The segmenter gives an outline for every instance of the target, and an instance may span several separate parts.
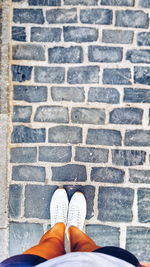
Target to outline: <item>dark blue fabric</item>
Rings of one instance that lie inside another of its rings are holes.
[[[28,254],[22,254],[20,255],[13,256],[7,259],[0,263],[0,267],[29,267],[34,266],[43,262],[47,260],[39,256]]]

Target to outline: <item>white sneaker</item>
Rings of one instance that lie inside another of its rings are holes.
[[[67,227],[71,226],[75,226],[81,230],[82,232],[84,224],[86,216],[87,207],[86,202],[86,200],[82,192],[76,192],[72,197],[70,203],[69,202],[69,207],[68,220]]]
[[[64,188],[58,188],[54,193],[51,200],[50,206],[50,210],[51,226],[52,227],[57,223],[62,222],[66,224],[67,222],[68,207],[69,203],[67,194]]]

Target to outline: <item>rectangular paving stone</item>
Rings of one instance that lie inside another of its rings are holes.
[[[17,166],[13,166],[12,171],[12,179],[16,181],[29,181],[44,182],[45,180],[46,173],[45,172],[45,167],[36,166],[26,165],[19,165]]]
[[[71,118],[72,122],[76,123],[87,124],[104,124],[105,122],[105,111],[104,109],[88,108],[72,108],[71,113]]]
[[[150,228],[148,227],[136,227],[130,226],[132,227],[127,227],[127,232],[126,245],[126,249],[128,250],[136,256],[139,260],[140,261],[150,261],[149,246],[150,248]]]
[[[32,113],[32,107],[30,106],[13,106],[13,114],[12,121],[15,122],[30,122]]]
[[[116,11],[116,21],[115,26],[125,27],[140,28],[148,28],[149,24],[149,21],[148,14],[141,10],[118,10],[120,11]]]
[[[75,154],[75,161],[87,162],[98,163],[102,163],[102,162],[104,163],[108,161],[108,155],[109,151],[106,149],[102,149],[90,147],[76,147]]]
[[[31,66],[26,66],[16,65],[12,65],[11,69],[12,71],[12,80],[15,81],[22,82],[27,81],[31,79],[32,69],[34,68]]]
[[[11,138],[11,142],[14,143],[36,143],[45,142],[45,134],[46,136],[45,130],[44,128],[34,129],[24,126],[14,126]]]
[[[13,13],[13,22],[23,24],[21,23],[26,23],[43,24],[44,22],[44,18],[42,9],[20,9],[14,8]]]
[[[75,181],[73,182],[80,181],[86,181],[87,177],[86,170],[85,166],[76,164],[69,164],[67,165],[66,165],[58,167],[52,167],[52,181]]]
[[[86,199],[87,205],[87,211],[86,218],[87,220],[91,219],[94,215],[94,205],[95,191],[95,187],[90,185],[84,185],[86,186],[71,184],[73,185],[65,185],[64,188],[66,189],[69,200],[70,200],[73,195],[76,191],[82,192],[84,195]]]
[[[111,167],[93,167],[91,170],[91,181],[107,183],[123,183],[124,181],[124,179],[125,171],[123,170]]]
[[[131,103],[150,103],[150,91],[149,89],[133,88],[124,88],[124,102]]]
[[[55,146],[48,147],[46,146],[42,146],[44,147],[39,147],[39,161],[52,162],[69,162],[71,161],[72,151],[71,147]]]
[[[61,4],[61,0],[28,0],[29,6],[33,5],[36,6],[60,6]]]
[[[85,100],[84,87],[67,87],[61,86],[63,87],[52,87],[51,90],[51,96],[54,101],[66,101],[79,102],[83,102]]]
[[[120,1],[116,0],[101,0],[101,5],[105,5],[116,6],[134,6],[134,0],[118,0]]]
[[[11,184],[9,187],[9,200],[8,205],[9,215],[9,219],[10,217],[13,218],[18,218],[20,216],[21,212],[21,207],[22,191],[22,186],[20,185],[15,184]]]
[[[65,74],[65,69],[62,67],[44,67],[40,66],[42,67],[35,67],[34,71],[35,77],[35,82],[44,83],[55,83],[57,84],[62,83],[64,82]]]
[[[21,27],[13,26],[12,29],[12,40],[19,41],[26,41],[26,28],[25,27]]]
[[[19,85],[14,85],[13,90],[13,99],[16,100],[20,100],[25,101],[30,103],[35,102],[45,102],[47,99],[47,87],[45,86],[37,86]]]
[[[131,83],[130,78],[131,80],[131,72],[129,68],[119,68],[121,69],[115,68],[105,68],[103,72],[103,83],[106,84],[126,85],[130,85]]]
[[[86,42],[92,42],[97,40],[98,38],[98,30],[94,28],[90,27],[88,27],[66,26],[67,27],[63,27],[64,39],[65,42],[75,42],[79,43]]]
[[[67,74],[67,82],[70,84],[82,84],[99,83],[99,70],[100,72],[99,66],[85,66],[81,67],[70,67]]]
[[[56,28],[40,27],[31,27],[31,42],[57,42],[61,41],[61,39],[62,29],[60,28]]]
[[[116,146],[121,145],[121,141],[122,139],[120,131],[103,129],[88,129],[88,133],[86,143],[88,144],[99,145]]]
[[[140,169],[142,170],[136,169],[129,169],[129,181],[133,183],[150,183],[150,170],[146,170]]]
[[[10,162],[15,163],[19,163],[36,162],[37,160],[37,148],[35,147],[18,147],[14,148],[11,148],[10,155]]]
[[[130,188],[112,187],[100,187],[99,189],[98,202],[98,208],[99,212],[98,216],[98,220],[104,221],[121,222],[128,222],[132,221],[132,208],[134,196],[134,190]]]
[[[12,50],[12,58],[15,60],[32,60],[41,61],[45,61],[45,52],[44,47],[40,45],[24,44],[22,45],[13,45]]]
[[[139,222],[144,223],[149,223],[150,221],[150,189],[146,188],[139,188],[138,191],[138,216]]]
[[[141,66],[137,67],[139,66],[135,66],[134,69],[134,82],[136,83],[150,85],[150,67]]]
[[[34,118],[34,121],[41,122],[49,122],[64,123],[68,123],[69,121],[69,119],[68,108],[67,108],[60,106],[39,106],[36,110]]]
[[[116,30],[103,30],[102,33],[102,42],[107,43],[124,44],[131,44],[133,41],[134,32],[133,31],[123,30],[118,30],[114,29]]]
[[[141,150],[112,150],[112,163],[119,166],[130,166],[143,165],[145,162],[146,156],[146,152]]]
[[[142,46],[150,46],[150,32],[141,32],[137,33],[137,45]]]
[[[150,50],[147,49],[143,50],[145,49],[139,50],[134,49],[132,50],[128,50],[126,54],[126,60],[128,60],[132,63],[144,63],[149,64],[150,62]]]
[[[81,47],[77,46],[72,46],[68,47],[57,47],[49,48],[48,51],[48,57],[49,63],[57,63],[61,64],[66,63],[82,63],[83,61],[83,51]]]
[[[58,8],[59,9],[55,9],[47,10],[46,13],[46,19],[49,24],[55,24],[59,23],[63,24],[64,23],[77,23],[77,9],[75,8],[68,9],[64,9]]]
[[[125,134],[125,140],[124,142],[126,146],[150,146],[150,131],[148,130],[127,130]]]
[[[97,9],[93,8],[95,9],[81,9],[80,14],[80,19],[81,23],[92,24],[104,25],[108,25],[112,23],[112,10],[107,9],[103,9],[95,8]]]
[[[48,142],[53,143],[66,143],[77,144],[82,142],[82,128],[74,126],[57,126],[49,129],[48,136]]]
[[[57,187],[58,186],[44,185],[45,186],[37,185],[27,185],[25,189],[25,217],[28,218],[29,218],[50,219],[50,204],[51,198],[53,194]],[[40,203],[39,201],[40,198]],[[34,191],[34,195],[33,193]]]
[[[108,226],[104,225],[91,224],[87,225],[86,226],[86,234],[99,246],[115,246],[119,247],[119,240],[120,232],[119,228],[115,227]]]
[[[98,5],[98,1],[96,0],[64,0],[64,4],[67,5],[84,5],[88,6],[89,4],[89,6],[94,5]]]
[[[142,124],[143,113],[143,109],[137,108],[114,108],[110,113],[110,117],[109,122],[115,124],[133,124],[135,125]]]
[[[119,47],[115,47],[97,46],[89,46],[88,50],[88,54],[89,62],[118,62],[122,61],[123,53],[123,49]]]
[[[120,97],[120,95],[117,89],[113,88],[94,87],[90,87],[88,94],[88,101],[91,102],[97,102],[106,103],[115,104],[119,103]]]
[[[150,1],[148,0],[143,0],[145,1],[139,0],[139,7],[146,8],[150,8]]]
[[[41,224],[37,223],[30,223],[26,222],[22,223],[18,222],[10,222],[9,227],[9,255],[11,256],[21,254],[22,252],[27,250],[28,248],[33,246],[37,244],[40,240],[42,235],[44,234],[43,227]]]

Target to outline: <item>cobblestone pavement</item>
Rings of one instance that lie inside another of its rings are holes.
[[[150,169],[149,165],[150,127],[150,91],[149,87],[150,83],[150,41],[149,24],[150,2],[139,0],[25,0],[14,0],[11,6],[12,30],[12,38],[10,55],[12,82],[10,88],[10,110],[11,118],[9,135],[10,145],[10,160],[8,172],[9,194],[9,217],[8,246],[10,256],[19,253],[37,242],[50,223],[49,216],[49,206],[52,194],[58,185],[64,185],[70,197],[78,189],[85,193],[88,205],[88,209],[86,221],[86,231],[100,246],[109,245],[121,246],[128,249],[132,252],[141,260],[150,260]]]

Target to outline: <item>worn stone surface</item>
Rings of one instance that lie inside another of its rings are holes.
[[[150,33],[148,32],[139,32],[137,35],[137,44],[140,46],[150,46]]]
[[[135,103],[150,103],[150,91],[149,89],[135,88],[125,88],[124,91],[124,102]]]
[[[98,33],[97,29],[90,27],[79,27],[67,26],[63,28],[64,38],[65,42],[70,42],[70,41],[79,43],[84,42],[89,42],[96,41],[98,38]]]
[[[120,1],[116,0],[101,0],[101,4],[103,5],[107,5],[114,6],[112,5],[117,6],[134,6],[134,0],[118,0]]]
[[[134,49],[136,50],[128,50],[126,54],[126,59],[133,63],[148,63],[149,65],[150,61],[150,50],[146,49],[138,50]]]
[[[41,106],[37,108],[35,115],[34,120],[40,122],[50,122],[65,123],[69,122],[68,109],[60,106]]]
[[[80,127],[70,126],[57,126],[49,129],[49,135],[48,139],[49,143],[66,143],[77,144],[82,142],[82,129]]]
[[[83,123],[92,124],[104,124],[105,122],[105,111],[103,109],[99,109],[77,108],[73,108],[71,114],[71,118],[72,122],[77,123],[78,123],[85,124]]]
[[[62,29],[60,28],[54,28],[50,27],[52,28],[44,27],[32,27],[31,30],[31,42],[57,42],[61,41],[61,39]]]
[[[95,87],[91,87],[89,90],[88,97],[88,101],[91,102],[97,102],[106,103],[115,104],[119,103],[120,95],[118,91],[116,90],[118,89],[113,88],[109,88]]]
[[[109,47],[103,46],[105,47],[99,46],[89,46],[88,57],[90,62],[119,62],[121,61],[123,56],[122,53],[122,48],[116,47]]]
[[[61,4],[61,0],[28,0],[29,6],[33,6],[31,5],[36,6],[60,6]]]
[[[124,170],[119,169],[110,167],[93,167],[91,171],[91,181],[99,182],[116,183],[123,183],[124,181],[124,177],[125,173]]]
[[[131,44],[133,40],[134,33],[133,31],[125,30],[103,30],[102,35],[102,42],[106,43],[125,44]]]
[[[136,124],[134,125],[142,124],[143,111],[142,109],[134,108],[116,108],[110,112],[110,123],[117,124]]]
[[[150,67],[142,67],[144,66],[136,67],[138,66],[134,67],[134,82],[137,83],[141,84],[150,85]]]
[[[36,162],[37,160],[37,148],[35,147],[18,147],[16,148],[12,148],[10,152],[10,157],[11,155],[10,162],[15,163],[19,163]]]
[[[98,129],[89,129],[88,131],[87,140],[87,144],[102,145],[114,146],[121,145],[121,135],[119,131],[114,130]]]
[[[31,117],[32,113],[32,107],[30,106],[14,106],[13,109],[13,116],[12,121],[15,122],[30,122]]]
[[[109,68],[109,70],[107,67],[105,70],[104,68],[103,77],[103,83],[106,84],[115,84],[122,85],[120,84],[125,85],[129,85],[132,83],[130,82],[131,76],[130,70],[129,68],[119,69],[115,68],[113,69]]]
[[[57,83],[55,84],[63,83],[64,81],[65,71],[63,67],[62,68],[60,67],[35,67],[35,82],[40,83]]]
[[[134,169],[129,169],[129,178],[130,182],[135,183],[150,183],[150,170]]]
[[[14,218],[18,218],[20,216],[21,210],[21,205],[22,193],[22,189],[21,185],[17,185],[13,184],[11,186],[10,184],[9,193],[9,217]]]
[[[30,103],[33,102],[45,102],[47,99],[47,87],[45,86],[35,86],[15,85],[13,89],[14,89],[14,91],[13,96],[14,100],[20,100],[25,101]]]
[[[148,14],[141,10],[134,11],[132,10],[119,11],[121,10],[117,11],[116,12],[116,26],[128,27],[137,28],[148,28],[149,24],[148,18]]]
[[[62,23],[60,24],[67,23],[76,23],[77,21],[77,10],[76,8],[73,8],[69,9],[55,9],[47,10],[46,13],[46,18],[49,24],[53,24]]]
[[[12,56],[14,60],[29,60],[44,61],[45,59],[45,53],[44,48],[40,45],[30,45],[24,44],[26,45],[14,45],[13,48],[13,52],[12,50],[13,55],[14,56]]]
[[[125,145],[128,146],[150,146],[150,131],[148,130],[128,130],[127,132],[126,130],[125,137]]]
[[[56,146],[52,146],[48,147],[44,146],[39,148],[39,161],[52,162],[67,162],[71,161],[71,155],[72,155],[71,151],[71,147]]]
[[[138,218],[140,222],[145,223],[149,223],[150,221],[150,189],[146,188],[140,188],[138,191]]]
[[[48,49],[49,63],[82,63],[83,61],[83,52],[81,47],[77,46],[72,46],[67,48],[63,47],[58,47],[50,48]]]
[[[13,26],[12,29],[12,39],[16,41],[26,41],[26,28],[24,27],[19,27]]]
[[[56,101],[66,101],[79,102],[83,102],[85,98],[84,89],[84,87],[67,87],[61,86],[63,87],[52,87],[51,90],[51,95],[53,100]]]
[[[87,162],[99,163],[103,162],[107,162],[108,160],[108,150],[106,149],[92,148],[91,146],[90,148],[84,147],[76,147],[75,158],[76,161]]]
[[[45,142],[45,130],[44,128],[38,129],[34,129],[24,126],[14,126],[11,139],[12,141],[12,143],[34,143]]]
[[[112,160],[113,164],[123,166],[128,166],[143,165],[145,161],[146,156],[146,152],[145,151],[135,150],[112,150]]]
[[[43,24],[44,22],[44,18],[42,9],[16,9],[18,8],[14,9],[13,16],[13,21],[16,23],[21,23],[19,24],[26,23],[30,23]]]
[[[87,177],[86,170],[85,166],[76,164],[69,164],[59,167],[52,167],[52,180],[55,181],[86,181]]]
[[[98,4],[97,0],[64,0],[64,4],[67,5],[84,5],[88,6],[89,4],[89,6],[94,5],[98,5]]]
[[[73,67],[69,68],[67,78],[68,83],[71,84],[81,84],[86,83],[84,84],[98,83],[99,81],[99,67],[97,66],[86,66],[84,67]]]
[[[13,166],[12,173],[12,179],[18,181],[29,181],[44,182],[45,180],[45,168],[38,165],[39,166],[23,165],[19,165],[17,166]]]
[[[107,25],[111,24],[112,20],[112,11],[108,9],[101,9],[95,8],[97,9],[81,9],[80,15],[80,19],[82,23],[91,24],[98,24]]]
[[[31,75],[33,67],[31,66],[24,66],[16,65],[12,65],[12,71],[13,81],[15,81],[22,82],[27,81],[31,79]]]

